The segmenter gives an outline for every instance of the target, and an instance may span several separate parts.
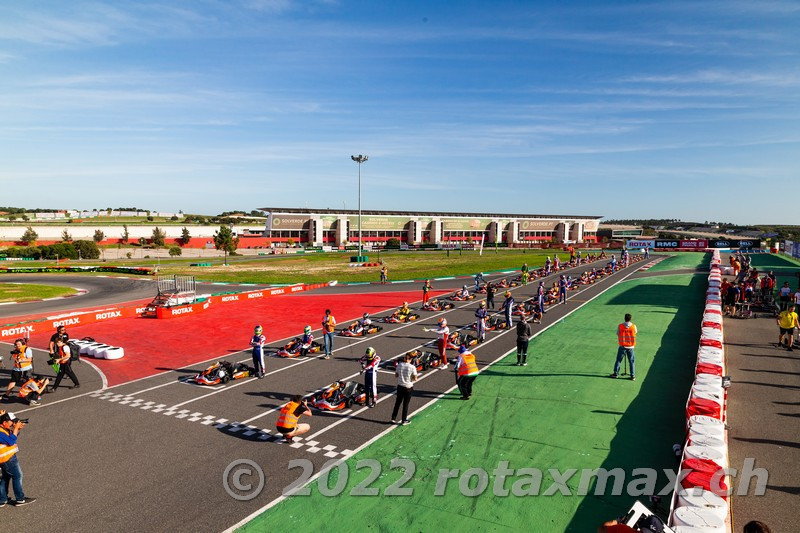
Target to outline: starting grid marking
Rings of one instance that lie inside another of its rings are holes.
[[[282,435],[270,432],[270,430],[236,422],[230,422],[224,418],[220,418],[214,415],[208,415],[188,409],[180,409],[153,401],[149,401],[130,395],[101,390],[88,395],[90,397],[154,413],[208,426],[212,426],[218,430],[231,435],[245,437],[253,441],[269,442],[281,444],[313,454],[320,453],[324,456],[330,458],[348,457],[353,454],[352,450],[338,450],[335,445],[322,445],[317,441],[305,441],[300,437],[295,437],[291,443],[286,442]],[[352,412],[351,408],[350,410],[334,413],[337,415],[344,416]]]

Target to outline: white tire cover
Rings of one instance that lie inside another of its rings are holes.
[[[124,355],[124,349],[120,347],[111,347],[105,351],[105,359],[112,360],[121,359]]]
[[[90,356],[97,357],[97,354],[103,350],[103,349],[108,347],[108,345],[102,344],[98,344],[91,347],[90,346],[89,352],[88,352]]]
[[[725,523],[724,519],[720,517],[718,513],[705,508],[684,506],[676,508],[674,512],[674,521],[676,525],[681,525],[708,528],[713,528],[713,530],[725,531]]]

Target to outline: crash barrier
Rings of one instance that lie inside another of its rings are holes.
[[[686,475],[677,477],[670,508],[669,524],[676,532],[701,530],[708,532],[731,532],[730,508],[728,498],[731,480],[725,470],[729,466],[728,437],[725,423],[729,380],[726,376],[726,369],[720,287],[722,274],[720,252],[713,250],[704,311],[700,326],[700,340],[696,360],[695,377],[685,407],[687,433],[683,445],[676,444],[676,454],[680,454],[680,470]]]
[[[121,347],[116,347],[88,340],[76,340],[71,342],[79,347],[80,353],[83,356],[90,356],[94,358],[101,359],[116,360],[124,357],[124,349]]]
[[[135,305],[124,307],[116,307],[66,313],[48,317],[8,324],[0,327],[0,339],[27,338],[36,334],[49,334],[60,325],[69,326],[79,326],[121,318],[133,318],[142,316],[148,303],[142,302]],[[226,303],[249,301],[279,295],[311,290],[331,285],[328,283],[321,284],[299,285],[267,289],[256,290],[233,294],[228,293],[203,296],[203,301],[189,305],[201,307],[190,311],[178,311],[162,318],[174,318],[179,316],[190,315],[206,310],[210,305]],[[177,310],[187,306],[176,306],[165,310]]]
[[[375,267],[383,265],[381,264],[383,263],[375,262],[371,262],[369,263],[349,263],[348,266],[351,267]]]
[[[153,275],[156,271],[147,267],[98,266],[33,266],[31,267],[0,267],[0,274],[6,273],[10,274],[23,273],[47,273],[70,272],[84,273],[87,272],[102,272],[117,273],[139,275]]]

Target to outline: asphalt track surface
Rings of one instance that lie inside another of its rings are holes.
[[[395,379],[392,372],[380,372],[378,406],[372,410],[358,406],[340,413],[315,413],[301,421],[311,423],[312,431],[289,445],[274,437],[279,408],[294,394],[308,394],[341,378],[359,379],[357,361],[371,345],[385,361],[432,341],[435,334],[422,331],[444,316],[452,329],[471,326],[478,300],[471,300],[445,312],[421,312],[421,320],[407,324],[386,324],[383,331],[365,338],[336,337],[333,358],[269,359],[267,378],[236,381],[213,388],[198,386],[185,381],[211,363],[205,362],[102,390],[101,380],[87,362],[72,365],[83,385],[78,389],[60,388],[56,394],[44,396],[44,405],[33,408],[14,403],[3,406],[31,422],[21,433],[19,458],[24,471],[26,495],[40,499],[33,506],[0,508],[1,522],[8,528],[24,529],[35,523],[40,531],[164,531],[224,530],[270,504],[299,476],[299,470],[287,467],[291,459],[309,459],[317,472],[327,460],[343,458],[388,428],[394,399]],[[264,489],[251,501],[236,501],[223,488],[223,473],[233,461],[251,459],[263,469],[266,477]],[[532,325],[534,332],[553,322],[607,288],[635,273],[646,263],[642,261],[569,295],[568,304],[550,307],[542,325]],[[424,372],[415,386],[412,413],[455,385],[452,371],[432,370]],[[481,368],[515,347],[515,333],[511,330],[487,333],[487,341],[473,350]],[[408,291],[409,284],[355,286],[359,292]],[[538,283],[511,289],[517,302],[532,295]],[[433,282],[435,288],[457,288],[465,282],[459,279]],[[237,352],[225,358],[232,361],[250,361],[250,352]],[[37,349],[35,359],[41,368],[48,355]],[[554,283],[555,274],[545,279],[545,285]],[[588,267],[562,271],[575,274]],[[285,298],[303,298],[302,293]],[[270,344],[277,348],[283,339]]]
[[[133,301],[151,299],[155,296],[157,291],[154,278],[149,277],[91,276],[69,275],[12,274],[0,276],[0,282],[9,282],[30,283],[68,287],[86,290],[85,294],[60,299],[37,301],[0,306],[0,318],[25,316],[34,314],[38,315],[83,309],[95,309],[102,306],[107,306]],[[209,283],[197,283],[198,293],[211,293],[231,289],[225,287],[233,287],[240,291],[238,284],[229,285]],[[263,286],[252,286],[252,290]]]

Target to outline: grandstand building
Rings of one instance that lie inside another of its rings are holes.
[[[361,225],[363,242],[378,245],[384,244],[393,237],[406,244],[435,244],[481,242],[490,245],[503,243],[510,244],[551,242],[556,243],[573,243],[596,242],[600,216],[477,213],[379,211],[362,210]],[[339,246],[358,242],[358,210],[306,209],[265,207],[260,209],[269,214],[264,236],[276,244],[290,240],[312,246]]]

